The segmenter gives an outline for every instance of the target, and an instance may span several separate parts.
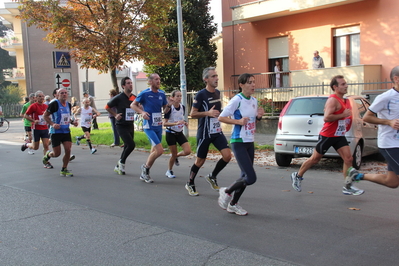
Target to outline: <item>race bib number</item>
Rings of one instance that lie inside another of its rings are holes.
[[[162,114],[160,113],[152,113],[152,126],[161,126],[162,124]]]
[[[126,108],[125,115],[125,120],[128,121],[134,121],[134,114],[135,114],[134,110],[133,110],[130,108]]]
[[[70,122],[70,115],[65,113],[62,113],[61,116],[60,125],[68,125]]]
[[[90,125],[91,123],[91,117],[92,119],[91,115],[82,115],[81,119],[82,123]]]
[[[222,130],[220,124],[220,123],[217,118],[210,118],[210,134],[220,133]]]
[[[334,135],[337,136],[344,136],[346,132],[346,121],[344,120],[338,120],[338,126],[336,131]]]
[[[248,137],[254,136],[256,127],[255,117],[250,117],[250,119],[246,125],[244,127],[244,134],[247,138]]]
[[[46,121],[44,119],[43,115],[38,115],[39,120],[38,125],[46,125]]]

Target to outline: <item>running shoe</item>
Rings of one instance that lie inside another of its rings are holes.
[[[152,183],[154,182],[151,178],[149,174],[149,169],[145,167],[144,163],[141,167],[142,172],[140,176],[140,180],[145,181],[147,183]]]
[[[76,158],[75,155],[72,154],[70,157],[70,160],[68,161],[71,161],[75,159]]]
[[[167,170],[167,171],[165,175],[169,178],[175,178],[175,176],[172,170]]]
[[[234,213],[241,216],[244,216],[248,214],[248,212],[242,208],[242,207],[237,204],[234,205],[228,204],[227,211],[230,213]]]
[[[119,168],[117,164],[114,169],[114,170],[117,174],[122,175],[124,174]]]
[[[359,173],[355,168],[351,167],[349,167],[346,173],[345,184],[345,185],[349,185],[349,186],[351,185],[353,181],[357,181],[356,178]]]
[[[233,197],[225,192],[226,187],[221,187],[219,190],[219,194],[218,203],[221,208],[225,210],[226,210],[232,198]]]
[[[119,159],[118,163],[118,167],[119,169],[122,173],[122,175],[125,175],[125,164],[121,163]]]
[[[199,194],[196,190],[194,183],[193,185],[191,185],[188,183],[186,183],[185,187],[188,192],[190,196],[198,196]]]
[[[44,168],[51,169],[53,168],[52,164],[50,162],[46,162],[48,163],[44,165]]]
[[[22,144],[21,149],[22,153],[23,152],[27,149],[27,143],[23,143],[25,144]]]
[[[97,150],[94,148],[92,148],[91,153],[92,154],[94,154]]]
[[[115,145],[113,142],[110,146],[110,147],[114,147]]]
[[[33,155],[34,154],[34,150],[30,148],[28,148],[28,154]]]
[[[78,136],[76,136],[76,145],[80,145],[80,140]]]
[[[49,161],[50,159],[51,158],[47,155],[49,155],[50,151],[47,151],[45,156],[43,157],[42,161],[45,166]]]
[[[209,174],[205,176],[206,181],[211,185],[211,188],[217,191],[219,190],[219,186],[218,186],[216,178],[214,178],[213,179],[212,174]]]
[[[68,177],[72,177],[73,175],[69,170],[65,169],[60,171],[60,176]]]
[[[294,172],[291,174],[292,186],[296,191],[301,192],[301,181],[304,179],[301,177],[299,177],[297,172]]]
[[[179,166],[180,164],[178,158],[176,158],[174,164],[176,165],[174,166]]]
[[[342,192],[345,195],[352,195],[356,196],[358,195],[362,195],[365,191],[358,188],[354,186],[350,186],[348,189],[346,186],[344,186]]]

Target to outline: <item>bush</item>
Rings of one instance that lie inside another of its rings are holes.
[[[3,104],[18,104],[20,101],[21,103],[22,96],[23,96],[19,87],[11,84],[5,87],[4,86],[0,86],[0,103]]]
[[[273,110],[272,101],[273,103],[272,99],[262,98],[264,99],[258,99],[258,107],[262,107],[264,109],[265,113],[266,114],[277,113],[279,112],[277,108],[274,108]]]

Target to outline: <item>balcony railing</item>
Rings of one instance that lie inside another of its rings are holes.
[[[22,34],[16,34],[13,36],[6,36],[2,38],[0,38],[0,44],[1,48],[6,49],[6,50],[10,48],[16,48],[22,46]]]
[[[9,81],[20,80],[24,80],[25,78],[25,69],[21,67],[19,68],[7,69],[3,69],[3,75],[5,79],[5,80]]]
[[[310,95],[323,95],[332,93],[329,82],[311,83],[307,83],[292,85],[288,82],[284,83],[284,74],[287,81],[294,78],[289,71],[280,73],[280,77],[283,81],[280,87],[276,87],[276,73],[272,72],[268,73],[263,73],[253,74],[255,77],[255,93],[253,96],[263,103],[270,111],[268,114],[273,116],[277,114],[291,98]],[[348,86],[348,95],[361,95],[374,101],[375,96],[391,88],[393,84],[389,81],[357,81],[353,82],[347,78]],[[232,90],[227,90],[221,91],[223,95],[222,99],[225,105],[229,99],[238,93],[238,85],[237,83],[238,75],[231,76],[231,86]]]

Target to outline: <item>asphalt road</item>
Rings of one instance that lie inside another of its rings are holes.
[[[68,166],[75,176],[68,178],[59,176],[61,158],[50,159],[55,169],[43,169],[41,162],[42,154],[38,151],[33,155],[21,152],[22,136],[22,123],[13,119],[9,132],[0,134],[0,255],[0,265],[397,265],[399,255],[395,248],[399,239],[396,233],[399,217],[397,203],[397,191],[366,182],[359,183],[358,187],[367,190],[363,196],[346,196],[341,193],[343,180],[339,173],[319,170],[309,171],[303,182],[303,189],[301,193],[293,191],[289,176],[293,169],[270,166],[263,167],[255,166],[259,181],[247,188],[239,203],[250,213],[243,217],[227,213],[217,205],[218,193],[212,190],[202,177],[213,169],[215,162],[209,159],[200,171],[196,183],[200,197],[190,197],[184,188],[188,173],[194,159],[182,158],[180,167],[175,167],[176,179],[165,178],[168,156],[164,155],[158,159],[151,172],[154,183],[150,185],[139,180],[140,166],[149,154],[142,151],[134,151],[126,163],[127,176],[120,176],[112,171],[121,151],[121,148],[98,147],[98,152],[92,156],[86,146],[72,146],[76,159]],[[238,177],[239,169],[235,163],[231,163],[218,175],[219,185],[228,186]]]

